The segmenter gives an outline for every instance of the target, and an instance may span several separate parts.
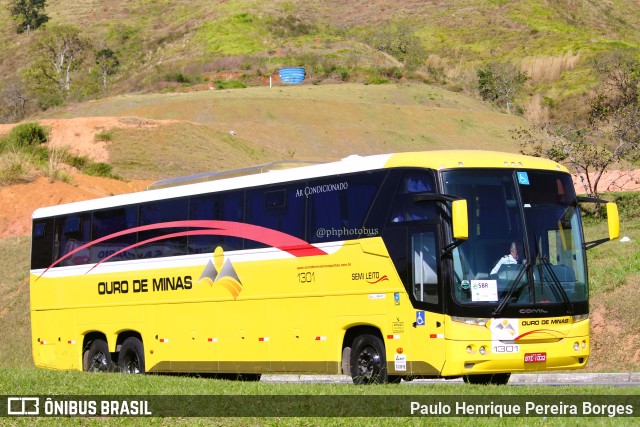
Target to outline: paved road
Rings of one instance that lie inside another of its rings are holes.
[[[513,374],[510,379],[509,384],[514,386],[539,384],[542,385],[602,385],[625,386],[640,386],[640,372],[628,373],[552,373],[530,374]],[[269,382],[299,382],[322,383],[351,383],[351,377],[344,375],[262,375],[262,381]],[[462,382],[462,379],[450,380],[436,379],[438,380],[415,380],[405,384],[413,385],[439,383],[457,383]]]

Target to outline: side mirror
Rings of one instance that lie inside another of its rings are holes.
[[[468,225],[469,223],[468,218],[467,203],[466,199],[460,199],[452,201],[452,219],[453,237],[454,239],[467,240],[468,238]]]
[[[584,197],[578,196],[576,200],[580,203],[606,203],[607,218],[609,238],[605,238],[590,242],[585,242],[584,245],[586,249],[590,249],[608,241],[616,239],[619,237],[619,217],[616,203],[596,198]]]

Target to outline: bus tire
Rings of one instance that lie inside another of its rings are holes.
[[[260,381],[261,377],[261,373],[255,374],[250,374],[244,373],[246,374],[238,374],[236,379],[238,380],[236,381],[249,382],[256,382]]]
[[[88,348],[83,355],[83,370],[89,372],[108,372],[112,370],[113,364],[110,351],[109,351],[107,343],[101,339],[95,339],[90,344]]]
[[[464,383],[483,385],[505,385],[508,383],[511,373],[502,373],[500,374],[489,374],[471,375],[467,375],[463,376]]]
[[[252,382],[256,382],[260,381],[261,377],[261,373],[255,374],[247,374],[237,373],[239,374],[231,373],[221,373],[219,374],[214,374],[214,378],[219,379],[233,381]]]
[[[388,383],[393,384],[399,384],[404,377],[403,376],[395,375],[388,375],[388,380],[387,378]]]
[[[377,336],[369,334],[364,334],[356,337],[353,343],[350,356],[350,367],[352,379],[354,384],[371,384],[386,383],[388,380],[385,349],[383,341]]]
[[[120,369],[120,372],[130,374],[145,374],[145,362],[143,344],[137,337],[128,337],[122,344],[118,357],[118,365]]]

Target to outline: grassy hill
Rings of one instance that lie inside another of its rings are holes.
[[[306,68],[309,82],[380,82],[406,80],[434,83],[453,90],[474,94],[477,88],[477,69],[491,62],[510,62],[530,77],[516,101],[524,114],[536,119],[567,117],[584,104],[583,99],[599,81],[593,62],[611,50],[622,49],[636,55],[640,42],[640,6],[636,0],[615,0],[611,1],[537,0],[533,1],[477,0],[429,2],[410,0],[399,3],[386,0],[346,2],[328,1],[277,0],[269,2],[245,0],[199,2],[192,0],[173,1],[119,0],[104,2],[92,0],[48,2],[45,12],[50,16],[48,27],[67,23],[76,26],[94,49],[109,48],[114,50],[120,63],[117,73],[110,77],[109,95],[136,92],[180,91],[198,84],[221,88],[230,85],[262,86],[282,66],[302,66]],[[28,86],[33,84],[28,71],[37,59],[30,50],[44,30],[18,35],[7,7],[10,1],[2,0],[0,6],[0,88],[11,86],[19,78]],[[71,91],[58,100],[67,102],[102,97],[94,59],[90,53],[73,77]],[[32,110],[38,97],[27,90]]]
[[[388,152],[469,147],[517,152],[518,148],[511,140],[509,130],[527,125],[523,119],[493,110],[485,104],[460,94],[422,84],[377,85],[343,84],[333,85],[286,87],[260,87],[238,90],[208,91],[168,94],[151,94],[113,97],[52,111],[46,117],[112,116],[176,120],[160,127],[137,127],[114,130],[110,147],[110,160],[116,173],[129,178],[155,179],[213,170],[228,169],[277,160],[333,160],[353,154],[363,155]]]

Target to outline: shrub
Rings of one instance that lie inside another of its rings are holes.
[[[217,89],[227,89],[242,88],[246,88],[247,86],[243,83],[242,82],[233,80],[227,81],[216,80],[215,84]]]
[[[365,82],[365,85],[374,84],[385,84],[389,83],[389,80],[381,76],[377,75],[373,75],[373,76],[368,77]]]
[[[70,156],[67,160],[66,162],[71,166],[79,170],[83,170],[85,168],[91,163],[90,159],[86,156]]]
[[[106,163],[102,162],[94,162],[96,163],[91,163],[82,169],[82,172],[88,175],[94,176],[105,177],[115,177],[112,173],[112,166]]]
[[[97,141],[108,142],[113,140],[113,131],[111,130],[102,130],[96,134],[93,140]]]
[[[4,154],[0,158],[0,187],[14,184],[30,182],[34,180],[37,174],[31,165],[31,160],[29,154],[16,150],[11,150]]]
[[[45,174],[51,183],[57,180],[65,182],[69,182],[71,178],[70,174],[62,169],[62,165],[69,156],[68,147],[54,147],[48,153],[48,160],[45,167],[42,168]]]
[[[168,73],[166,74],[164,79],[169,82],[186,83],[191,83],[192,81],[190,77],[184,74],[179,72],[174,72],[176,73]]]
[[[29,122],[14,126],[8,134],[2,139],[2,148],[7,149],[13,147],[21,149],[40,146],[39,145],[48,141],[48,131],[38,123],[34,122]]]

